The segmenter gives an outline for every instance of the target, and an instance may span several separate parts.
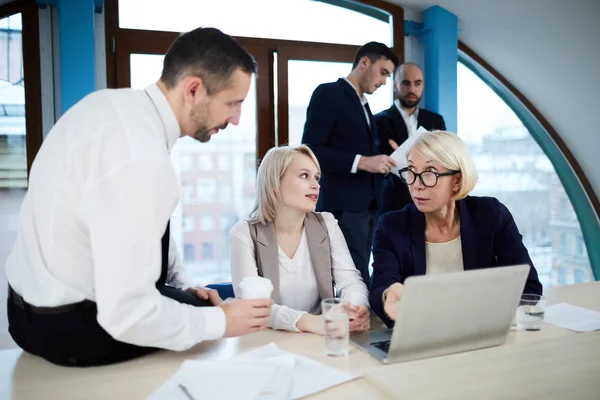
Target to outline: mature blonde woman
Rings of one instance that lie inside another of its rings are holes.
[[[261,275],[272,280],[274,288],[272,296],[274,301],[269,326],[273,329],[310,332],[323,335],[323,325],[320,315],[320,303],[323,298],[334,297],[334,287],[343,299],[350,303],[350,332],[361,332],[369,329],[368,290],[353,262],[343,235],[334,217],[329,213],[314,213],[319,194],[320,167],[315,155],[306,145],[277,147],[270,149],[265,156],[258,170],[257,183],[256,205],[248,220],[237,223],[230,232],[231,262],[232,281],[235,293],[244,277]]]
[[[408,153],[408,166],[400,171],[401,177],[408,186],[414,203],[401,210],[387,213],[380,218],[373,237],[373,278],[370,294],[370,303],[374,312],[381,317],[388,326],[392,326],[405,279],[410,276],[441,273],[520,264],[527,264],[531,266],[524,293],[542,294],[542,286],[511,214],[507,208],[495,198],[468,196],[477,183],[477,172],[467,147],[457,135],[443,131],[427,132],[419,137]]]

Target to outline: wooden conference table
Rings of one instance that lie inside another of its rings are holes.
[[[577,333],[546,324],[540,332],[511,331],[505,345],[497,347],[399,364],[384,366],[360,349],[352,345],[349,358],[329,358],[324,353],[322,336],[279,332],[269,330],[239,338],[234,338],[202,343],[183,353],[161,351],[139,359],[111,366],[79,369],[56,366],[16,349],[0,351],[0,399],[27,400],[46,399],[78,399],[127,400],[144,399],[172,375],[186,359],[212,359],[223,360],[257,347],[273,342],[282,349],[305,356],[338,369],[362,374],[363,377],[314,395],[311,399],[463,399],[491,399],[495,398],[516,399],[552,398],[561,399],[600,399],[600,332]],[[564,302],[600,311],[600,282],[550,288],[546,293],[548,304]]]

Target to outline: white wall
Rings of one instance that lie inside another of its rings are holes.
[[[433,5],[440,5],[459,17],[459,38],[507,79],[537,108],[557,131],[584,171],[596,193],[600,198],[600,166],[597,155],[600,150],[600,42],[600,1],[596,0],[437,0],[396,0],[389,1],[418,12]]]

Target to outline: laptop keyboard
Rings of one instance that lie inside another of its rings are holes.
[[[381,350],[386,353],[388,353],[390,345],[391,340],[384,340],[386,341],[373,342],[372,345],[377,348]]]

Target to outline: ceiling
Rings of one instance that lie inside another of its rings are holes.
[[[597,118],[600,107],[600,81],[598,72],[600,68],[600,1],[591,0],[387,0],[405,8],[407,18],[429,7],[439,5],[457,16],[459,20],[459,39],[473,50],[500,73],[528,98],[558,132],[584,170],[596,193],[600,198],[600,168],[596,160],[596,153],[600,147],[599,122]]]

